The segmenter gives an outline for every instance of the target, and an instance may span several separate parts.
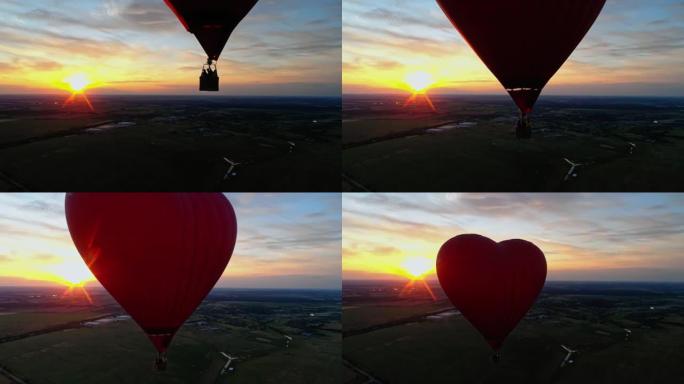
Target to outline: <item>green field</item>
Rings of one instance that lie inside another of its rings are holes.
[[[354,319],[354,328],[366,330],[343,338],[343,357],[351,365],[345,369],[345,384],[364,383],[369,376],[382,383],[498,383],[528,384],[543,383],[673,383],[684,377],[684,366],[680,363],[684,358],[684,301],[681,288],[672,288],[653,284],[618,286],[582,283],[550,284],[530,312],[507,338],[501,351],[501,359],[497,364],[492,361],[493,352],[475,328],[456,310],[438,315],[414,316],[421,312],[430,314],[428,302],[406,301],[405,318],[401,322],[397,298],[391,296],[392,290],[379,283],[376,287],[366,284],[346,287],[347,292],[353,293],[353,303],[345,302],[343,313],[347,332],[347,319]],[[567,354],[562,345],[577,351],[571,363],[561,366]],[[363,298],[363,290],[374,293],[372,297]],[[385,287],[386,297],[379,297],[377,292]],[[629,338],[625,329],[631,330]]]
[[[338,350],[333,347],[340,344],[340,335],[329,334],[321,338],[302,339],[292,343],[289,348],[285,348],[279,335],[250,332],[238,329],[226,334],[209,334],[188,330],[181,331],[175,339],[170,350],[168,371],[160,373],[153,369],[155,352],[140,329],[131,322],[89,328],[73,329],[3,344],[0,348],[0,362],[17,376],[27,378],[33,383],[160,383],[213,383],[217,382],[264,383],[290,382],[295,383],[333,383],[341,364]],[[245,362],[238,361],[236,373],[220,377],[219,373],[225,362],[219,351],[247,357]],[[271,342],[255,340],[257,336],[270,338]]]
[[[109,313],[105,308],[94,308],[92,309],[86,309],[69,312],[56,313],[52,312],[19,312],[7,315],[0,315],[0,338],[11,335],[15,335],[30,332],[57,325],[91,318],[95,318]]]
[[[370,306],[351,306],[343,308],[343,322],[345,332],[351,331],[405,318],[413,316],[437,311],[451,307],[451,304],[445,301],[437,302],[418,302],[414,305],[396,304],[387,303]]]
[[[604,327],[569,321],[547,324],[525,320],[509,337],[502,351],[502,359],[497,365],[490,360],[492,352],[476,331],[461,317],[407,324],[344,339],[344,353],[346,358],[388,383],[414,383],[430,377],[433,382],[453,383],[456,377],[458,382],[501,383],[630,383],[636,377],[646,379],[641,383],[666,383],[673,374],[673,368],[684,375],[684,368],[677,368],[684,357],[684,351],[679,347],[684,337],[683,327],[671,327],[639,333],[628,341],[624,340],[622,329],[615,327]],[[565,354],[560,344],[567,344],[574,347],[586,345],[576,358],[577,365],[559,368]]]
[[[406,113],[389,102],[383,107],[372,107],[374,100],[384,100],[392,96],[345,98],[343,172],[350,181],[344,187],[348,192],[362,188],[371,191],[403,192],[444,191],[670,191],[684,189],[684,183],[678,175],[684,173],[684,115],[675,101],[664,100],[662,107],[657,101],[627,100],[573,100],[566,102],[560,98],[552,98],[536,110],[533,117],[534,135],[529,141],[516,139],[513,129],[518,115],[506,99],[442,98],[435,102],[442,107],[438,114],[424,114]],[[470,125],[438,131],[430,130],[441,123],[455,124],[466,122]],[[566,180],[570,167],[565,158],[582,165]]]
[[[447,123],[445,119],[432,116],[423,116],[425,118],[400,120],[396,119],[378,119],[344,122],[342,131],[343,139],[343,144],[350,145],[395,134],[400,134],[423,128],[427,126],[432,126]]]
[[[339,189],[340,157],[340,114],[338,101],[326,98],[208,98],[158,97],[97,97],[93,99],[97,113],[76,112],[62,108],[57,97],[45,96],[31,98],[6,96],[0,99],[6,110],[0,111],[0,188],[37,191],[72,190],[218,190],[248,191],[261,190],[296,191],[330,191]],[[229,166],[224,157],[240,164],[228,175]]]
[[[341,345],[341,336],[337,333],[326,333],[324,337],[307,340],[296,346],[292,344],[289,349],[280,349],[266,356],[254,359],[240,365],[237,374],[229,381],[239,383],[263,383],[267,384],[292,383],[338,383],[342,366],[340,353]],[[337,349],[330,347],[337,345]]]
[[[339,304],[326,298],[296,300],[289,296],[268,301],[259,292],[246,294],[246,299],[225,299],[223,295],[239,295],[228,291],[219,291],[216,297],[206,301],[179,331],[169,349],[168,371],[158,372],[153,368],[156,352],[142,330],[130,318],[86,326],[81,321],[101,315],[107,306],[86,310],[66,307],[40,311],[29,311],[0,315],[0,326],[7,335],[24,335],[19,339],[0,340],[0,368],[28,383],[36,384],[137,383],[286,383],[338,383],[342,366],[341,353],[341,328]],[[236,370],[219,375],[226,362],[221,351],[237,358],[231,366]],[[0,374],[0,379],[12,381],[9,374]],[[290,335],[293,339],[287,346],[285,335]],[[113,314],[120,314],[121,310],[115,307]]]

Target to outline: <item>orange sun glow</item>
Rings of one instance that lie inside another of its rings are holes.
[[[434,270],[434,260],[426,257],[407,257],[401,264],[401,268],[410,280],[401,291],[400,296],[405,295],[408,291],[412,289],[417,281],[425,288],[433,300],[437,300],[429,285],[425,280],[425,276],[429,273]]]
[[[436,109],[426,91],[435,83],[434,77],[429,73],[422,71],[407,73],[404,80],[413,92],[404,104],[405,107],[411,104],[416,104],[420,95],[424,100],[432,111],[436,113]]]
[[[86,88],[92,83],[88,77],[88,76],[82,73],[78,73],[70,76],[64,79],[64,82],[72,92],[71,96],[66,100],[63,106],[65,107],[70,104],[74,103],[79,96],[84,100],[90,110],[94,113],[94,109],[89,99],[85,93]]]
[[[405,82],[409,85],[414,92],[419,93],[424,92],[431,86],[435,83],[434,79],[432,75],[426,72],[422,71],[418,71],[407,74],[405,78]]]
[[[434,261],[426,257],[409,257],[402,262],[401,266],[405,273],[410,277],[416,279],[422,278],[428,273],[433,270],[434,266]]]
[[[94,280],[94,277],[88,268],[83,263],[64,263],[52,267],[51,271],[59,282],[68,286],[82,286],[86,283]]]
[[[53,267],[52,271],[57,281],[67,287],[62,296],[62,298],[72,298],[81,295],[86,298],[87,301],[92,304],[92,299],[86,288],[86,283],[94,280],[94,277],[88,268],[83,263],[66,263]]]
[[[65,82],[70,88],[73,92],[83,92],[91,82],[88,77],[88,76],[82,73],[78,73],[70,76],[64,79]]]

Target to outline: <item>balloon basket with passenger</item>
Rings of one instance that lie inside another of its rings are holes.
[[[517,139],[530,139],[532,136],[532,126],[530,122],[530,115],[537,100],[538,100],[542,87],[537,88],[529,88],[507,89],[507,91],[517,106],[520,112],[519,118],[515,128]]]
[[[530,139],[532,136],[532,128],[529,119],[529,114],[521,113],[518,121],[516,125],[516,137],[519,139]]]
[[[159,352],[155,360],[154,368],[158,371],[163,372],[161,371],[166,371],[168,363],[168,360],[166,352]]]
[[[209,58],[203,66],[202,72],[200,78],[200,86],[199,90],[207,92],[219,92],[219,79],[216,61]]]

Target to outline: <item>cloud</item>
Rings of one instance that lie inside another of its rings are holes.
[[[1,92],[32,92],[24,88],[28,84],[34,90],[54,89],[61,80],[73,72],[86,72],[98,84],[100,93],[194,93],[198,74],[206,56],[195,38],[186,31],[161,0],[111,0],[100,2],[77,0],[60,1],[59,6],[37,0],[0,3],[0,32],[3,36],[3,46],[0,50],[0,87]],[[234,94],[257,95],[306,95],[321,96],[340,95],[341,17],[338,0],[287,0],[275,1],[261,0],[233,33],[220,62],[223,89]]]
[[[341,264],[340,254],[341,234],[341,223],[340,219],[341,199],[340,194],[227,194],[234,207],[238,220],[238,238],[236,248],[220,283],[221,286],[238,287],[242,284],[249,287],[274,288],[282,287],[297,288],[322,288],[339,289]],[[51,273],[53,266],[82,265],[82,261],[71,240],[64,214],[64,194],[0,194],[0,261],[3,265],[1,275],[13,277],[36,277]]]
[[[499,241],[515,238],[527,239],[537,244],[546,254],[552,276],[580,276],[573,271],[582,271],[587,279],[622,279],[622,270],[638,271],[641,267],[646,271],[684,270],[684,260],[680,249],[684,239],[684,210],[678,194],[355,194],[343,196],[343,250],[345,278],[359,278],[363,276],[394,273],[404,257],[408,256],[435,257],[441,244],[455,235],[466,233],[478,233]],[[675,274],[662,272],[662,279],[670,279]],[[647,279],[653,279],[657,272],[649,272]]]
[[[31,256],[31,259],[35,261],[40,262],[48,263],[60,261],[60,258],[55,255],[49,254],[39,254]]]
[[[343,4],[344,20],[343,49],[344,93],[386,92],[388,88],[399,88],[405,72],[418,69],[431,71],[440,79],[434,93],[503,93],[502,87],[456,31],[434,1],[381,0],[370,3],[362,0],[345,0]],[[658,0],[649,2],[631,1],[608,2],[597,22],[570,59],[545,89],[547,94],[613,94],[679,96],[684,95],[684,31],[684,16],[681,3],[674,0]]]

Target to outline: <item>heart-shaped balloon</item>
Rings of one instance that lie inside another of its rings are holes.
[[[68,227],[76,247],[89,268],[104,287],[144,330],[160,354],[164,354],[176,332],[211,290],[223,273],[231,257],[236,242],[237,226],[234,210],[223,194],[161,193],[71,193],[66,196],[65,206]],[[165,359],[157,364],[162,370]]]
[[[452,303],[475,328],[479,331],[494,350],[499,350],[508,334],[512,331],[532,306],[544,285],[547,272],[546,260],[542,251],[530,242],[522,240],[509,240],[498,243],[486,237],[472,234],[467,234],[454,237],[446,242],[439,251],[436,264],[437,273],[440,284]]]
[[[436,0],[443,11],[476,53],[509,93],[521,112],[521,117],[517,129],[518,137],[527,138],[532,134],[527,116],[532,110],[542,90],[579,44],[594,23],[607,0]]]

